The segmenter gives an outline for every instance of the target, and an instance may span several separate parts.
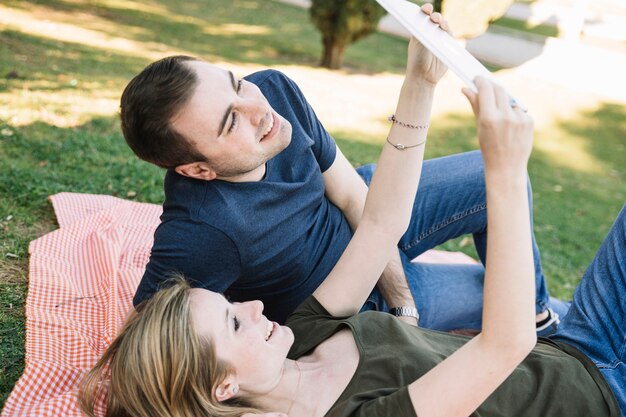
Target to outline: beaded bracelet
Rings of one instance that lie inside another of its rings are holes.
[[[395,115],[388,116],[388,120],[392,122],[401,126],[413,129],[428,129],[429,125],[428,124],[424,125],[414,125],[402,122],[396,119]],[[394,147],[399,150],[403,150],[420,146],[425,144],[427,140],[426,139],[418,144],[412,145],[407,146],[402,144],[395,144],[390,141],[388,136],[387,138],[387,142]]]
[[[401,126],[413,129],[427,129],[429,128],[429,124],[421,125],[414,125],[410,124],[400,121],[396,118],[394,114],[392,114],[392,115],[388,117],[388,120],[392,122]]]

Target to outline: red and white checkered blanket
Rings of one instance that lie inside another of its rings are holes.
[[[61,193],[50,197],[60,228],[30,243],[29,289],[26,304],[26,360],[24,373],[16,384],[3,409],[1,417],[32,416],[82,416],[76,401],[78,381],[94,364],[116,335],[131,307],[133,294],[148,261],[154,231],[158,225],[162,207],[152,204],[132,202],[109,196],[68,193]],[[454,263],[475,262],[463,254],[431,251],[417,259],[423,262],[449,262]]]
[[[26,304],[26,349],[25,370],[6,402],[1,416],[82,416],[75,401],[78,381],[95,362],[115,336],[131,306],[133,294],[147,263],[154,233],[162,210],[160,206],[127,201],[109,196],[66,193],[50,196],[60,228],[30,243],[29,289]]]

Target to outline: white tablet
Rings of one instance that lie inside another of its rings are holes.
[[[375,0],[418,40],[438,58],[472,90],[478,92],[473,81],[478,75],[493,80],[492,73],[473,56],[455,39],[430,20],[429,16],[422,12],[419,6],[406,0]],[[526,109],[518,100],[514,100],[522,109]]]

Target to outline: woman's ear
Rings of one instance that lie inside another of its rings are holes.
[[[215,391],[215,396],[218,401],[222,402],[227,400],[233,397],[237,394],[239,390],[237,382],[231,377],[227,377],[224,381],[216,386]]]
[[[208,163],[204,162],[193,162],[187,164],[176,166],[175,171],[179,174],[191,178],[203,180],[208,181],[215,179],[217,175],[215,171],[210,167]]]

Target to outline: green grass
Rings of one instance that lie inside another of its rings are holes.
[[[240,0],[229,2],[210,0],[123,2],[114,0],[30,1],[6,0],[2,4],[40,21],[44,18],[92,31],[73,38],[54,38],[56,31],[44,34],[27,31],[28,23],[15,18],[9,26],[0,26],[0,183],[0,407],[22,371],[24,354],[24,304],[27,286],[28,242],[57,227],[47,196],[62,191],[108,194],[157,204],[163,199],[161,170],[136,159],[124,143],[117,123],[116,106],[125,83],[154,57],[181,52],[238,65],[287,65],[316,66],[321,53],[320,38],[308,20],[307,11],[269,1]],[[551,127],[538,132],[537,143],[555,141],[566,148],[574,144],[596,164],[593,170],[583,164],[561,164],[557,153],[537,148],[529,165],[535,192],[535,218],[537,238],[543,249],[544,264],[552,292],[568,298],[624,199],[626,107],[607,103],[571,119],[554,121]],[[347,75],[401,74],[404,70],[406,41],[381,34],[367,38],[349,49],[345,62]],[[432,124],[428,158],[477,148],[473,119],[466,113],[438,115]],[[382,138],[368,134],[368,127],[358,126],[331,132],[352,164],[375,162],[382,145]],[[122,36],[141,48],[106,48],[107,42]],[[458,239],[445,245],[447,249],[473,252],[466,239]],[[90,37],[93,32],[106,38],[102,43]],[[4,77],[14,71],[18,77]]]
[[[559,141],[563,146],[578,145],[601,167],[601,172],[586,171],[556,164],[552,155],[535,150],[530,166],[530,174],[534,184],[536,226],[535,233],[542,252],[544,268],[550,280],[550,287],[557,296],[568,297],[598,249],[603,238],[626,199],[626,190],[624,186],[626,179],[626,141],[623,134],[626,124],[626,107],[606,102],[595,110],[579,114],[576,120],[560,121],[554,130],[540,133],[536,139],[536,143],[550,139]]]
[[[23,341],[25,333],[24,324],[24,316],[22,306],[25,295],[25,286],[17,284],[10,284],[0,283],[0,404],[3,404],[14,383],[21,374],[23,366],[24,354]]]
[[[511,29],[545,37],[559,37],[559,31],[556,26],[544,24],[532,25],[525,21],[523,21],[506,17],[502,17],[490,23],[495,27],[499,27]]]
[[[625,179],[626,143],[623,133],[626,128],[626,107],[607,103],[593,111],[580,114],[575,121],[557,121],[555,128],[548,131],[539,131],[536,136],[535,143],[558,140],[565,146],[578,141],[603,169],[600,173],[575,169],[556,163],[553,156],[536,146],[529,164],[529,172],[533,184],[535,235],[542,252],[542,263],[551,294],[568,300],[626,199]],[[430,145],[426,153],[427,158],[436,157],[478,149],[473,119],[468,115],[448,115],[432,121],[429,136]],[[352,163],[357,165],[375,161],[382,145],[351,140],[350,137],[357,137],[357,132],[340,132],[335,136],[339,145]],[[442,245],[443,249],[464,252],[477,259],[471,239],[462,237]]]

